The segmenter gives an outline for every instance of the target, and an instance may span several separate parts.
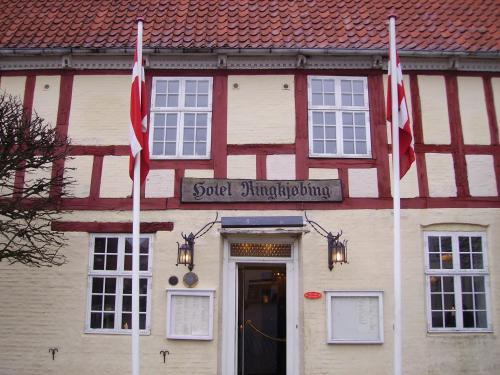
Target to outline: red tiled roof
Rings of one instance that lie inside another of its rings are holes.
[[[145,17],[144,36],[144,47],[151,48],[321,48],[344,49],[386,49],[388,44],[387,17],[392,10],[398,17],[398,46],[401,50],[428,51],[500,52],[500,0],[314,0],[146,0],[135,2],[128,0],[96,0],[92,1],[74,0],[0,0],[0,48],[118,48],[129,47],[134,44],[136,17],[141,16]]]

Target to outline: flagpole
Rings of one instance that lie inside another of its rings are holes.
[[[140,226],[140,184],[141,180],[140,175],[141,167],[140,169],[141,158],[139,154],[135,158],[134,168],[133,191],[133,227],[132,272],[132,375],[140,375],[140,356],[139,333],[139,248]],[[141,98],[142,80],[142,45],[143,23],[142,19],[138,19],[137,56],[137,60],[139,76],[139,98]]]
[[[394,304],[394,375],[401,375],[402,367],[402,335],[401,331],[402,319],[401,314],[402,310],[401,297],[401,251],[400,247],[401,243],[400,232],[400,173],[399,146],[399,121],[398,110],[399,106],[398,99],[398,80],[396,54],[396,30],[395,26],[396,16],[389,16],[390,59],[392,118],[392,149],[393,171],[393,207],[394,229]]]

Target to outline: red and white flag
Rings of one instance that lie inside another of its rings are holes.
[[[406,173],[415,159],[411,129],[403,81],[403,76],[398,54],[396,53],[397,88],[398,94],[398,114],[399,136],[399,147],[400,169],[400,178],[402,178]],[[387,120],[392,124],[392,114],[391,77],[390,60],[389,62],[387,104]]]
[[[135,52],[132,76],[132,82],[130,108],[130,117],[131,121],[129,130],[130,144],[130,156],[129,171],[131,179],[134,180],[134,172],[135,158],[139,156],[141,158],[140,171],[140,184],[143,184],[149,171],[149,133],[147,117],[147,95],[146,91],[144,70],[142,66],[142,61],[138,61],[138,49],[142,47],[142,38],[138,37],[137,44]]]

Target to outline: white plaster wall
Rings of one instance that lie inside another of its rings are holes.
[[[44,119],[54,127],[56,126],[59,100],[60,84],[60,76],[37,76],[35,85],[33,103],[33,114],[36,110],[37,115]]]
[[[299,352],[304,369],[303,375],[327,374],[344,375],[361,374],[386,375],[392,372],[393,341],[392,336],[393,287],[392,262],[392,210],[342,210],[324,211],[308,211],[309,217],[332,231],[343,229],[343,237],[349,240],[348,251],[349,264],[337,266],[330,273],[326,263],[326,240],[313,231],[303,235],[299,245],[299,321],[301,344]],[[67,233],[69,247],[65,251],[69,262],[62,267],[47,269],[33,269],[0,262],[0,292],[2,296],[0,334],[0,373],[21,375],[36,374],[121,374],[130,372],[130,335],[83,334],[87,296],[89,237],[87,233]],[[500,297],[495,291],[500,290],[500,257],[496,255],[495,244],[500,242],[500,209],[467,209],[467,216],[462,209],[402,210],[402,251],[403,329],[404,345],[403,368],[405,375],[437,374],[442,375],[492,375],[500,365],[499,339],[497,334],[427,334],[425,290],[423,232],[431,225],[440,223],[443,230],[462,229],[457,223],[481,225],[487,232],[491,295],[491,312],[494,329],[500,323]],[[196,242],[195,270],[200,280],[197,289],[215,289],[214,341],[203,342],[165,339],[166,290],[169,277],[175,275],[181,280],[177,287],[182,289],[182,278],[188,269],[176,265],[176,241],[180,240],[181,233],[200,228],[215,216],[213,211],[143,211],[143,221],[175,222],[174,232],[157,232],[154,238],[151,325],[151,335],[141,337],[142,372],[146,374],[212,375],[218,373],[221,319],[219,312],[222,304],[222,238],[215,228]],[[325,299],[307,300],[302,297],[305,291],[323,291],[332,289],[345,291],[362,290],[382,290],[384,294],[384,343],[380,345],[326,345],[326,314]],[[79,211],[77,221],[130,221],[130,211],[99,212]],[[273,215],[272,211],[227,211],[219,212],[221,216],[256,215]],[[167,348],[171,353],[164,365],[159,352]],[[59,347],[55,362],[51,357],[48,347]],[[302,215],[303,211],[280,211],[281,215]],[[65,220],[76,220],[73,212]]]
[[[413,135],[413,117],[411,95],[410,79],[409,75],[403,74],[403,82],[405,91],[405,95],[410,119],[410,123],[412,130]],[[387,74],[383,74],[384,96],[384,109],[387,105],[387,86],[388,82],[387,78]],[[387,135],[388,143],[392,145],[392,137],[391,124],[387,121]]]
[[[227,158],[227,177],[237,179],[256,179],[256,159],[255,155],[229,155]]]
[[[497,122],[499,121],[500,115],[500,78],[493,78],[491,79],[492,85],[492,87],[495,111],[496,112]],[[499,141],[500,139],[500,131],[499,133]]]
[[[338,170],[336,169],[324,168],[309,168],[309,178],[312,179],[338,179]]]
[[[426,161],[429,191],[429,195],[432,197],[453,197],[457,195],[457,190],[455,180],[455,176],[452,154],[426,154]]]
[[[378,197],[377,170],[376,168],[348,168],[349,197]]]
[[[132,181],[129,176],[129,156],[105,156],[103,159],[103,165],[100,189],[100,197],[105,198],[124,198],[132,195]]]
[[[295,180],[295,155],[268,155],[266,159],[266,176],[268,180]]]
[[[74,78],[71,109],[70,114],[68,133],[74,144],[99,145],[124,145],[129,143],[128,135],[130,112],[130,76],[126,75],[76,75]]]
[[[161,170],[150,170],[146,179],[145,197],[150,198],[161,198],[172,197],[174,196],[175,174],[175,170],[159,169]]]
[[[65,167],[69,168],[73,168],[73,170],[68,170],[68,176],[74,179],[74,184],[65,191],[72,197],[81,198],[88,197],[90,192],[91,178],[92,174],[93,162],[93,156],[76,156],[69,159],[67,159],[65,163]]]
[[[493,155],[466,155],[467,172],[468,178],[469,188],[471,196],[496,196],[498,195],[496,183],[496,178]]]
[[[481,77],[458,77],[458,88],[460,112],[464,141],[465,144],[490,144],[490,134],[485,99],[483,82]]]
[[[424,142],[430,144],[450,144],[450,133],[445,81],[444,76],[419,75],[418,78],[420,93]]]
[[[25,89],[26,77],[24,76],[2,76],[0,80],[0,89],[7,92],[9,94],[14,96],[18,96],[21,102],[23,102]]]
[[[416,162],[414,162],[403,178],[400,181],[400,194],[401,198],[411,198],[418,197],[419,195],[418,181],[417,170]],[[392,153],[389,156],[390,177],[391,185],[391,195],[393,192],[393,174],[392,157]]]
[[[184,175],[185,177],[202,178],[213,178],[214,176],[214,170],[208,169],[186,169]]]
[[[228,144],[283,143],[293,143],[295,139],[295,115],[294,92],[294,75],[236,75],[228,77]],[[288,84],[288,89],[283,88],[283,84]],[[233,88],[236,83],[239,88]]]

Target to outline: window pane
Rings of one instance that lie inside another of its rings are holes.
[[[472,311],[464,311],[463,314],[463,322],[464,328],[474,328],[474,312]]]
[[[132,269],[132,255],[125,255],[124,258],[124,270],[127,271],[131,271]]]
[[[438,254],[429,254],[429,265],[430,269],[440,269],[440,255]]]
[[[323,98],[322,94],[317,94],[313,93],[312,96],[312,105],[323,105]]]
[[[315,125],[321,125],[324,123],[323,116],[323,112],[318,112],[316,111],[312,113],[312,118],[314,126]]]
[[[130,278],[124,278],[123,281],[123,293],[126,294],[131,294],[132,292],[132,279]]]
[[[152,154],[155,155],[162,155],[163,153],[163,148],[164,144],[159,142],[153,142],[153,147]]]
[[[351,81],[349,80],[341,80],[341,92],[344,93],[349,93],[349,95],[352,91],[352,88]]]
[[[328,139],[335,139],[336,137],[336,128],[334,127],[326,127],[325,130],[325,137]]]
[[[336,117],[334,112],[325,112],[325,124],[328,125],[336,125]]]
[[[354,114],[354,123],[357,125],[365,125],[365,114],[363,113],[357,112],[355,113]]]
[[[356,153],[359,154],[366,154],[367,152],[366,143],[364,142],[356,142]]]
[[[195,114],[193,113],[186,113],[184,116],[184,124],[185,126],[194,127],[195,125]]]
[[[443,316],[442,312],[433,312],[432,315],[432,327],[436,328],[440,328],[443,327]]]
[[[94,255],[94,260],[93,269],[96,270],[104,270],[104,265],[105,255]]]
[[[472,251],[475,252],[481,252],[482,250],[482,238],[480,237],[472,237],[471,239]]]
[[[470,269],[471,267],[470,255],[468,254],[460,254],[460,268],[463,269]]]
[[[117,256],[115,255],[108,255],[106,261],[106,270],[116,270],[117,268]]]
[[[439,237],[431,236],[428,237],[429,252],[439,252]]]
[[[474,295],[475,303],[475,309],[478,310],[485,310],[486,308],[486,303],[485,294],[476,294]]]
[[[441,252],[452,252],[452,244],[451,237],[440,237],[441,241]]]
[[[118,245],[118,238],[108,238],[107,241],[107,252],[110,253],[117,253]]]
[[[158,113],[154,115],[154,127],[156,128],[165,126],[165,123],[166,115],[162,113]]]
[[[196,143],[195,150],[196,148],[196,155],[201,156],[199,155],[203,156],[206,155],[206,143]]]
[[[334,94],[324,94],[324,105],[330,106],[334,106],[335,104],[335,98]]]
[[[344,142],[344,154],[354,154],[354,142],[350,141],[346,142]]]
[[[165,129],[163,128],[155,128],[153,134],[153,140],[159,141],[157,140],[163,141],[165,136]]]
[[[487,318],[486,311],[479,311],[475,313],[476,315],[476,327],[479,328],[487,328]]]
[[[166,143],[165,146],[165,150],[164,154],[167,155],[176,155],[176,144],[174,143]]]
[[[114,311],[115,307],[115,296],[113,295],[105,295],[104,302],[104,310],[107,311]]]
[[[179,81],[169,81],[168,84],[168,92],[171,93],[179,93]]]
[[[170,113],[166,115],[166,126],[171,127],[176,127],[177,125],[177,113]]]
[[[167,102],[167,95],[163,94],[157,94],[155,100],[155,107],[165,107]]]
[[[192,94],[186,94],[185,101],[185,106],[188,107],[196,107],[196,95]]]
[[[342,123],[345,125],[353,125],[353,114],[349,112],[342,112]]]
[[[169,94],[167,98],[167,107],[178,107],[178,98],[179,96],[175,94]]]
[[[198,95],[198,99],[197,106],[200,107],[208,107],[208,95]]]
[[[139,293],[142,294],[147,294],[147,281],[149,281],[145,278],[141,278],[139,281]]]
[[[187,141],[193,141],[194,139],[194,128],[184,128],[184,140]]]
[[[481,269],[484,267],[483,262],[483,258],[482,254],[474,254],[472,255],[473,263],[473,268],[476,269]]]
[[[334,88],[334,80],[332,79],[327,79],[323,81],[323,83],[324,91],[328,93],[332,93],[335,91]]]
[[[324,145],[323,141],[314,141],[313,144],[313,152],[316,153],[324,153]]]
[[[131,329],[132,327],[132,315],[129,313],[123,313],[122,316],[122,321],[121,328],[124,329]]]
[[[359,80],[354,80],[352,81],[353,85],[353,92],[359,94],[363,94],[364,92],[364,86],[363,81]]]
[[[326,141],[326,153],[329,154],[335,154],[337,153],[336,142],[334,141]]]
[[[311,82],[311,88],[313,93],[321,93],[322,91],[322,81],[317,79],[312,79]]]
[[[206,141],[207,139],[207,129],[197,129],[196,132],[196,141]]]
[[[103,292],[103,288],[104,282],[103,278],[98,277],[94,277],[92,280],[92,292],[95,293],[101,293]]]
[[[357,106],[364,106],[364,95],[359,94],[355,94],[354,97],[354,105]]]
[[[366,140],[366,129],[363,127],[356,127],[355,130],[355,135],[357,140]]]
[[[103,328],[114,328],[114,314],[105,313],[103,319]]]
[[[166,131],[166,136],[165,140],[170,141],[176,141],[177,134],[177,129],[175,128],[167,128]]]
[[[159,93],[166,93],[167,91],[167,81],[156,81],[156,92]]]
[[[453,257],[451,253],[445,253],[441,255],[442,264],[442,268],[445,269],[452,269],[453,267]]]
[[[445,327],[449,327],[451,328],[456,327],[456,320],[455,313],[454,311],[452,312],[445,312]]]
[[[104,253],[105,251],[105,238],[95,238],[95,242],[94,251],[96,253]]]
[[[452,277],[443,277],[443,291],[446,292],[454,292],[454,278]]]
[[[94,295],[92,296],[91,305],[91,310],[102,310],[102,301],[103,303],[102,295]]]
[[[472,277],[466,276],[462,276],[461,278],[461,282],[462,292],[467,293],[472,293],[473,289],[472,288]]]
[[[191,93],[196,93],[197,82],[194,80],[187,80],[186,83],[186,93],[193,94]]]
[[[201,126],[206,127],[208,122],[208,117],[206,113],[199,113],[201,114],[197,114],[196,119],[196,124],[197,126]]]
[[[444,308],[447,310],[454,310],[455,308],[455,299],[454,294],[445,294],[443,295],[444,303]]]
[[[430,276],[429,281],[430,279],[430,286],[431,292],[440,292],[442,291],[441,282],[441,277],[437,276]]]
[[[323,139],[324,137],[324,127],[314,126],[313,127],[313,139]]]
[[[139,314],[139,328],[143,330],[146,328],[146,315],[144,314]]]
[[[97,329],[101,328],[102,313],[91,313],[90,328],[94,328]]]
[[[130,312],[132,309],[132,296],[123,296],[122,303],[122,310],[125,312]]]
[[[115,293],[116,289],[116,279],[114,278],[106,278],[105,281],[105,293]]]
[[[139,267],[140,271],[147,271],[148,269],[148,256],[146,255],[141,255],[140,258],[140,263]]]
[[[207,80],[200,80],[202,81],[198,81],[198,92],[204,94],[208,94],[208,89],[209,85]]]
[[[473,302],[473,298],[472,294],[462,294],[462,308],[465,310],[472,310],[474,307]]]
[[[354,138],[354,129],[351,127],[343,127],[343,135],[344,139],[349,140],[355,139]]]
[[[342,94],[342,106],[352,106],[352,98],[351,94]]]
[[[146,312],[147,301],[147,297],[145,296],[140,296],[139,299],[139,311],[142,312]]]
[[[140,253],[143,254],[148,254],[149,252],[149,239],[147,238],[141,238],[140,241],[140,245],[139,243],[140,249]]]
[[[482,276],[476,276],[478,277],[474,277],[474,291],[477,292],[485,292],[484,277]]]
[[[442,301],[441,294],[432,294],[431,297],[431,309],[434,310],[442,310]]]
[[[459,251],[462,252],[470,252],[469,237],[459,237]]]
[[[190,142],[184,142],[183,149],[183,155],[193,155],[194,153],[194,143]]]

